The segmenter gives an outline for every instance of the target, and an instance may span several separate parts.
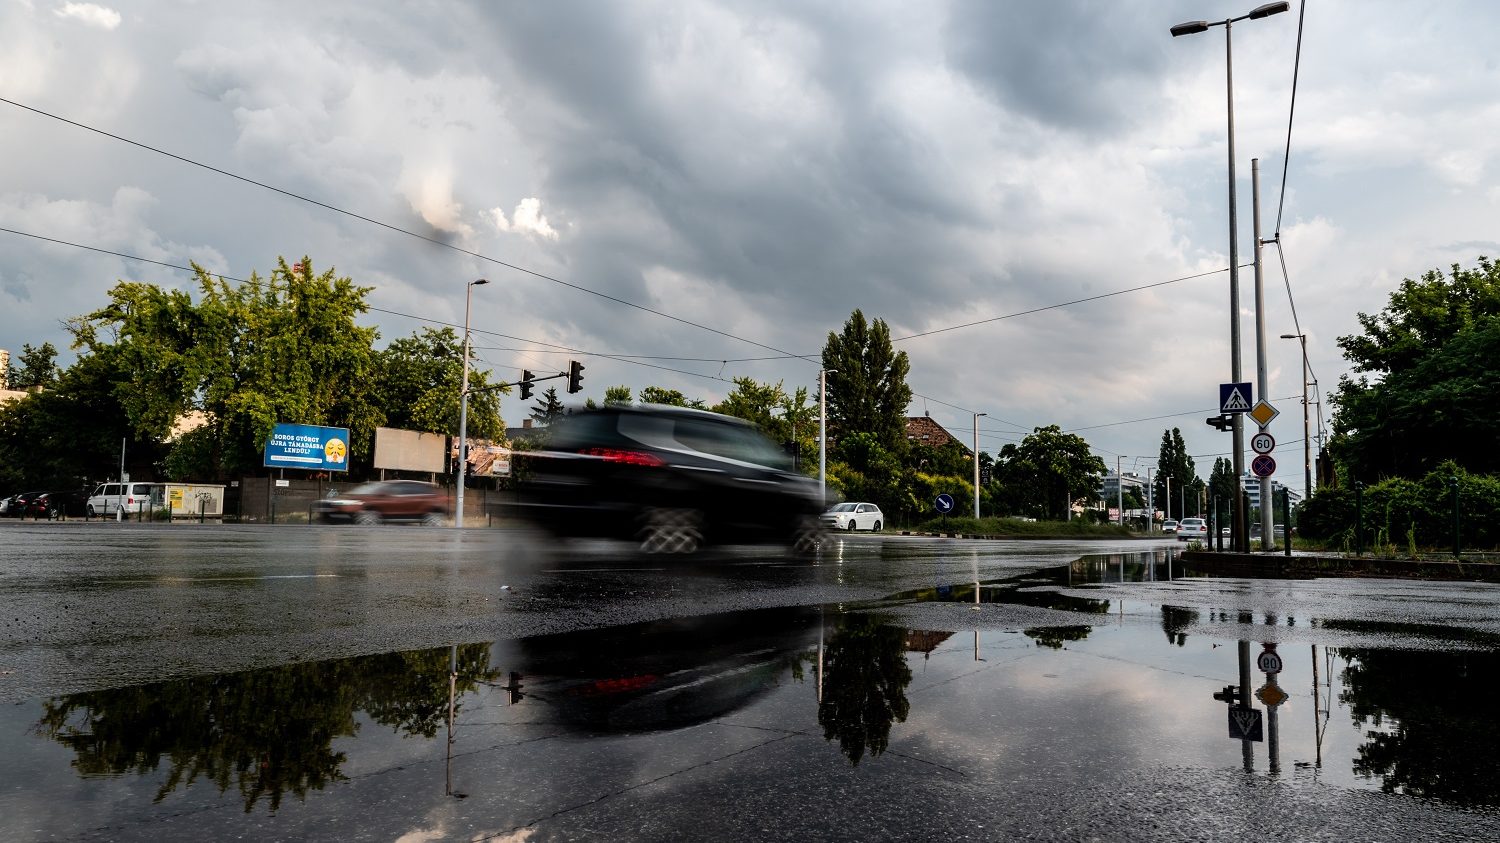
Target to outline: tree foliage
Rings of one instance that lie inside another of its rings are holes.
[[[1067,520],[1072,504],[1096,498],[1107,469],[1102,459],[1092,453],[1086,441],[1078,435],[1063,433],[1057,425],[1036,428],[1018,444],[1007,444],[1000,451],[995,468],[996,481],[1001,490],[999,501],[1004,513],[1055,520]]]
[[[530,414],[530,418],[544,426],[549,426],[566,415],[566,410],[558,395],[555,387],[549,387],[537,401]]]
[[[1205,488],[1203,481],[1197,477],[1195,460],[1189,455],[1179,427],[1164,431],[1159,452],[1157,473],[1153,482],[1154,498],[1158,506],[1168,519],[1179,519],[1199,514],[1199,495]],[[1170,496],[1167,492],[1167,478],[1171,478]]]
[[[384,416],[384,426],[435,433],[456,434],[459,427],[462,375],[462,340],[451,327],[438,329],[423,328],[411,336],[395,340],[375,355],[376,375],[372,397]],[[504,439],[504,426],[500,416],[497,393],[509,391],[490,388],[489,373],[470,369],[470,396],[466,428],[469,437],[499,441]]]
[[[40,346],[34,347],[29,344],[23,344],[22,353],[16,358],[19,368],[14,363],[8,364],[7,381],[10,390],[26,390],[35,387],[51,388],[55,385],[60,374],[60,370],[56,362],[58,351],[50,342],[43,342]]]
[[[906,383],[910,365],[907,353],[893,350],[888,325],[880,318],[868,324],[863,313],[856,309],[838,334],[830,332],[821,357],[823,368],[834,371],[827,376],[827,408],[830,438],[836,441],[860,431],[874,435],[884,450],[899,457],[904,456],[907,446],[905,435],[905,413],[913,395]]]
[[[1337,340],[1358,376],[1344,376],[1332,398],[1337,407],[1331,451],[1348,479],[1372,483],[1383,477],[1419,477],[1449,459],[1474,472],[1500,473],[1500,449],[1495,448],[1494,422],[1500,414],[1500,265],[1481,256],[1474,270],[1454,264],[1448,274],[1433,269],[1417,280],[1405,279],[1379,314],[1358,314],[1363,332]]]

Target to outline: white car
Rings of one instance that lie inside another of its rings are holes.
[[[135,514],[162,506],[163,490],[158,484],[142,482],[134,483],[101,483],[87,500],[86,509],[89,516],[112,516],[122,509],[125,514]]]
[[[1183,518],[1176,529],[1177,540],[1184,541],[1195,538],[1202,539],[1208,537],[1208,529],[1204,518]]]
[[[833,506],[821,516],[821,523],[827,528],[851,531],[866,529],[877,532],[882,529],[884,522],[883,513],[876,504],[863,502],[845,502]]]
[[[1178,529],[1179,524],[1176,520],[1168,519],[1163,522],[1162,529],[1162,533],[1175,533]]]

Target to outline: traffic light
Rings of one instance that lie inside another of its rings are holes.
[[[1233,415],[1229,414],[1223,414],[1218,416],[1206,418],[1206,423],[1220,431],[1229,431],[1233,429],[1234,421]]]
[[[567,391],[570,393],[576,393],[582,391],[581,383],[584,366],[577,361],[570,361],[569,367]]]
[[[527,400],[531,397],[533,384],[532,385],[533,374],[528,370],[523,370],[522,378],[519,384],[520,390],[520,399]]]

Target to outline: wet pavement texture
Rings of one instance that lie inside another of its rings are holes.
[[[1500,586],[1384,580],[1245,580],[1202,577],[1181,569],[1172,542],[986,542],[879,537],[837,538],[813,561],[746,547],[692,559],[636,557],[606,543],[555,547],[523,531],[398,528],[140,527],[91,524],[0,527],[0,840],[247,839],[409,840],[706,839],[1214,840],[1257,836],[1297,840],[1500,839],[1500,729],[1491,710],[1500,664]],[[1249,706],[1215,699],[1245,675],[1255,696]]]

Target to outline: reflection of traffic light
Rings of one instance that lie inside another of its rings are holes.
[[[527,400],[531,397],[533,383],[532,385],[533,374],[528,370],[523,370],[522,378],[519,384],[520,388],[520,399]]]
[[[1223,414],[1218,416],[1205,418],[1206,423],[1221,431],[1228,431],[1233,429],[1234,421],[1233,415],[1229,414]]]
[[[582,390],[581,383],[584,366],[577,361],[570,361],[567,391],[570,393],[576,393]]]

